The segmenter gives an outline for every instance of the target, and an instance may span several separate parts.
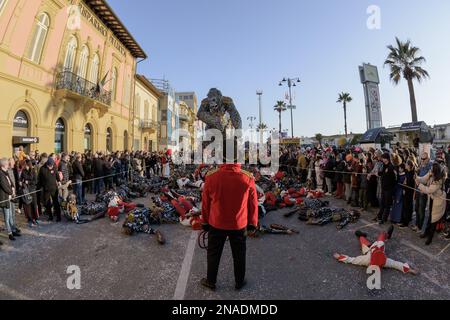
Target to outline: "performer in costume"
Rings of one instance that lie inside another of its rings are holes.
[[[417,274],[417,271],[413,269],[406,263],[398,262],[387,257],[385,253],[385,242],[391,238],[394,230],[394,226],[391,226],[388,232],[384,232],[379,235],[377,241],[372,244],[370,242],[367,238],[367,234],[358,230],[355,234],[359,239],[362,250],[362,255],[357,257],[351,257],[337,253],[334,254],[335,259],[343,263],[356,265],[369,267],[370,266],[377,266],[381,268],[389,268],[401,271],[401,272],[406,273]]]

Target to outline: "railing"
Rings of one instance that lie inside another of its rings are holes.
[[[98,85],[87,80],[70,71],[63,71],[58,74],[56,82],[56,89],[59,90],[63,89],[68,90],[85,97],[98,101],[109,106],[111,105],[111,92],[100,88]]]
[[[143,129],[154,129],[158,127],[158,123],[156,121],[150,120],[141,120],[140,124],[140,128]]]

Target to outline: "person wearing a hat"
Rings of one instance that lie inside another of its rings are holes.
[[[53,221],[53,214],[57,215],[56,216],[56,221],[59,222],[61,221],[61,210],[58,197],[59,182],[60,178],[55,166],[55,161],[51,156],[47,161],[46,165],[42,167],[39,172],[38,181],[39,186],[42,190],[42,199],[45,206],[49,221]]]
[[[381,188],[382,192],[381,199],[380,209],[376,219],[377,219],[379,224],[384,224],[387,220],[390,214],[391,208],[393,204],[394,191],[397,183],[397,180],[394,167],[391,162],[390,155],[389,153],[384,153],[382,156],[383,167],[379,175],[381,182]]]

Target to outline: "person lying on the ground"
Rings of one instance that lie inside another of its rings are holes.
[[[135,233],[145,233],[151,235],[156,235],[158,243],[162,245],[166,242],[162,234],[159,230],[156,230],[151,227],[152,224],[156,224],[157,222],[152,215],[149,209],[143,208],[145,209],[136,209],[129,212],[123,225],[123,230],[124,234],[131,236]]]
[[[302,215],[305,211],[302,211],[299,217],[300,220],[307,221],[307,225],[315,225],[322,226],[334,222],[338,222],[337,229],[342,229],[350,223],[355,223],[360,217],[360,212],[356,210],[349,211],[345,209],[341,208],[329,208],[326,207],[315,210],[311,210],[307,211],[306,217]]]
[[[391,226],[387,232],[382,232],[378,237],[377,241],[372,244],[367,238],[367,234],[359,230],[354,233],[359,239],[362,251],[362,255],[354,258],[349,256],[337,253],[334,254],[334,258],[340,262],[350,264],[369,267],[370,266],[377,266],[381,268],[389,268],[398,270],[404,273],[410,273],[414,275],[418,273],[415,269],[411,268],[409,264],[395,261],[387,257],[385,253],[385,242],[391,239],[394,230],[394,226]]]
[[[250,229],[248,232],[248,236],[252,238],[256,238],[264,234],[280,234],[289,235],[296,234],[300,233],[296,230],[282,225],[276,224],[272,224],[268,227],[263,225],[259,225],[256,229]]]

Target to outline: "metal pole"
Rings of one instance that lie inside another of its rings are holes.
[[[263,91],[258,91],[256,92],[259,98],[259,125],[261,128],[262,122],[263,124],[262,113],[262,99]]]
[[[293,111],[292,100],[292,96],[291,85],[292,87],[291,79],[288,80],[289,92],[290,107],[291,111],[291,128],[292,138],[294,138],[293,123]]]
[[[261,100],[261,95],[259,95],[259,122],[260,126],[262,122],[262,115]]]

